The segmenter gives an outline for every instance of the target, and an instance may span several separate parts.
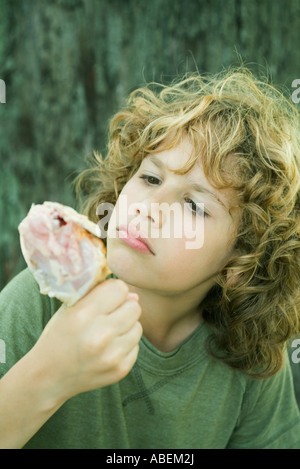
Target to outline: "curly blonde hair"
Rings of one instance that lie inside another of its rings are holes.
[[[187,134],[193,143],[194,152],[183,171],[188,171],[200,156],[205,175],[217,189],[232,187],[238,194],[241,219],[236,241],[236,255],[228,263],[220,274],[217,283],[205,298],[203,318],[211,325],[213,332],[208,343],[210,352],[230,366],[257,378],[271,376],[281,368],[287,341],[294,335],[299,333],[300,289],[300,140],[299,115],[295,106],[278,90],[265,79],[256,77],[248,70],[242,67],[211,76],[188,74],[168,85],[152,83],[132,92],[125,107],[111,119],[106,158],[95,152],[96,163],[81,174],[77,181],[77,189],[86,195],[83,211],[97,223],[96,207],[103,202],[115,203],[122,188],[137,170],[143,158],[161,146],[171,148],[178,143],[183,134]]]

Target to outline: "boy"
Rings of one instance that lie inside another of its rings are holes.
[[[286,341],[299,331],[299,168],[300,154],[298,113],[278,91],[242,70],[204,79],[193,75],[154,92],[150,86],[132,93],[125,109],[116,114],[111,123],[108,153],[105,159],[97,155],[97,165],[84,173],[78,182],[88,181],[89,190],[85,210],[95,222],[102,202],[116,204],[107,231],[107,261],[115,276],[99,285],[69,309],[61,308],[58,301],[41,295],[30,273],[26,269],[3,290],[0,301],[0,331],[7,348],[7,361],[1,365],[0,398],[1,411],[0,440],[2,447],[51,448],[193,448],[300,448],[300,421],[286,349]]]

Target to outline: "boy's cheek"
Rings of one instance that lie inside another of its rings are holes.
[[[126,201],[124,198],[120,198],[122,196],[120,196],[116,204],[109,220],[107,234],[108,238],[116,238],[117,236],[117,228],[121,225],[128,225],[128,215]]]

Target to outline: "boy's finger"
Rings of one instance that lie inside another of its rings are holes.
[[[119,306],[125,302],[128,295],[128,288],[126,284],[122,281],[118,279],[109,279],[96,286],[73,306],[78,307],[82,310],[88,310],[97,314],[109,314],[119,307]]]

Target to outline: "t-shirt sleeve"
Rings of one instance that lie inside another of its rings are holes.
[[[300,414],[294,392],[293,379],[288,356],[286,353],[285,363],[281,370],[273,376],[269,378],[261,380],[257,380],[251,379],[247,385],[244,402],[238,424],[235,429],[229,443],[228,448],[271,449],[300,449]]]
[[[7,284],[0,294],[0,378],[18,361],[32,348],[40,336],[45,326],[51,317],[60,306],[60,302],[55,299],[51,299],[47,296],[40,294],[39,287],[29,269],[25,269]]]

